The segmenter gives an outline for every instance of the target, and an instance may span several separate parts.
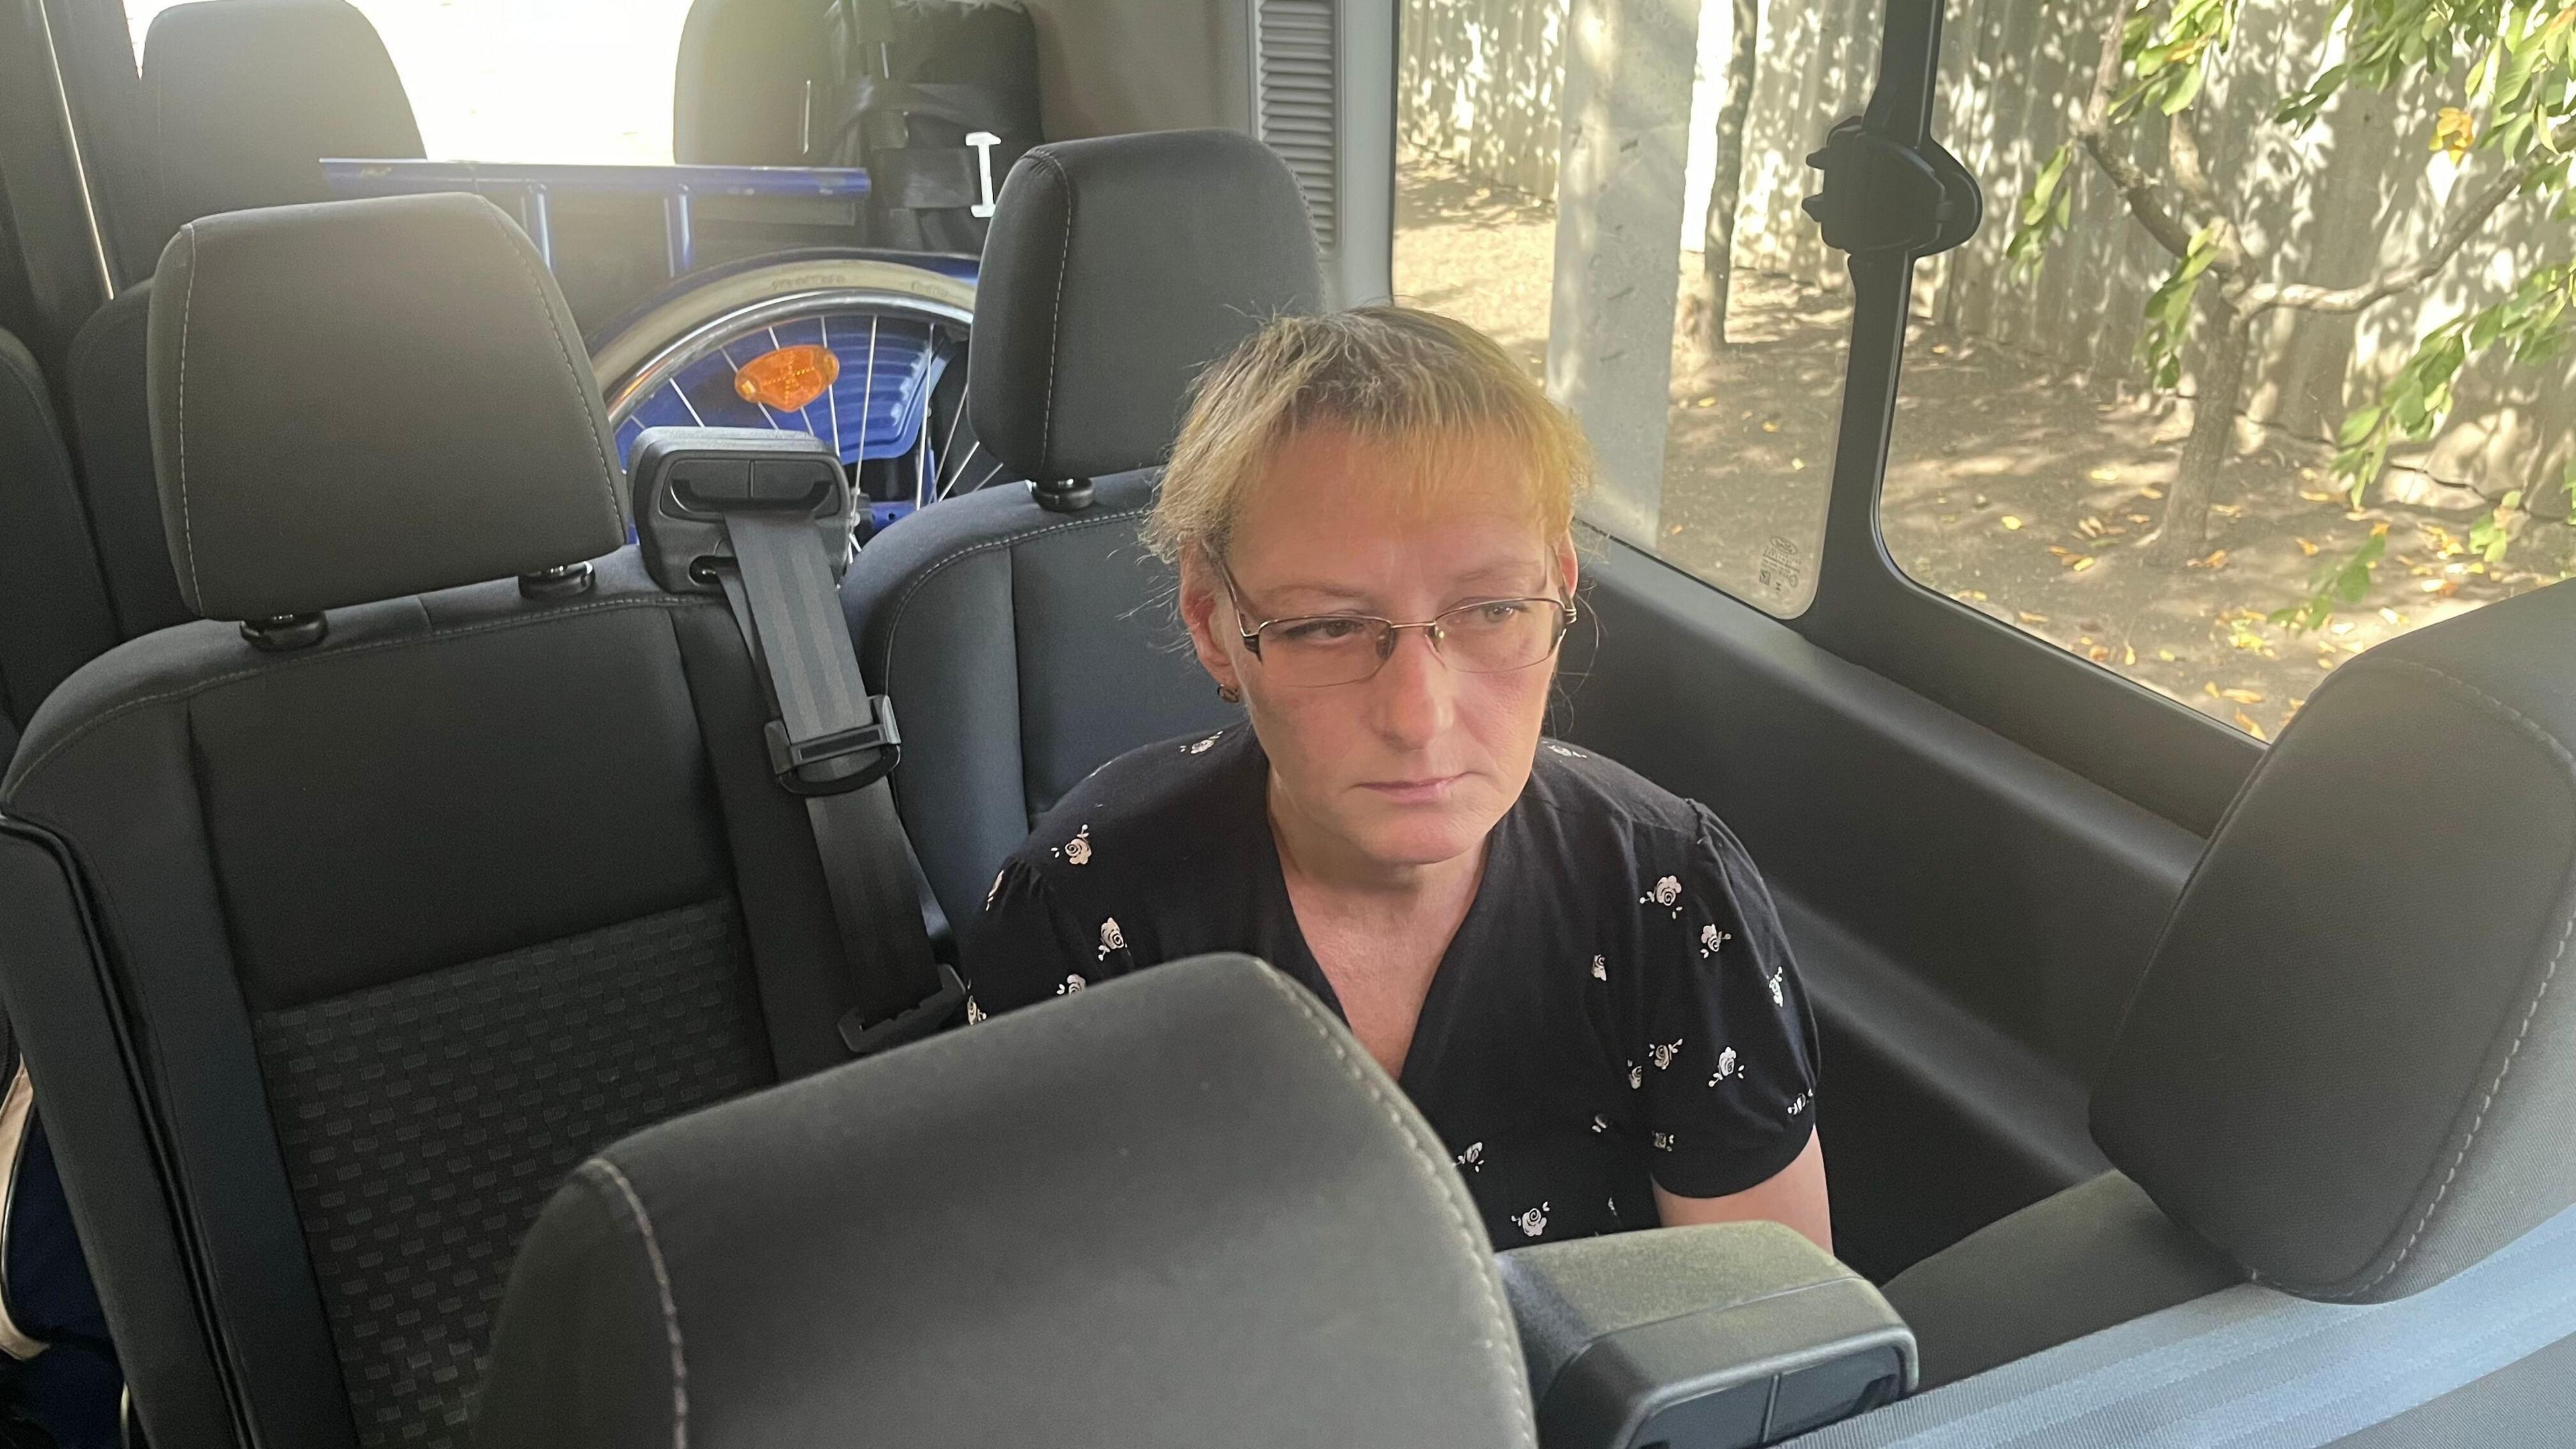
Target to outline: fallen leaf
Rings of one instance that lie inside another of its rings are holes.
[[[2024,526],[2022,518],[2012,515],[2005,515],[2000,520],[2001,526],[2008,531],[2017,531]]]
[[[2130,645],[2123,645],[2124,666],[2133,667],[2138,663],[2137,651]]]
[[[2228,560],[2228,551],[2220,548],[2203,558],[2186,561],[2185,567],[2190,568],[2214,570],[2225,568]]]
[[[1989,502],[1987,495],[1981,493],[1974,496],[1974,506],[1980,508],[1988,506]]]
[[[1766,420],[1761,423],[1762,430],[1767,433],[1776,433],[1779,429],[1778,423],[1774,420]]]
[[[2405,622],[2403,616],[2392,608],[2383,606],[2377,612],[2384,621],[2393,625],[2401,625]]]
[[[2069,559],[2078,556],[2075,551],[2061,546],[2051,545],[2047,547],[2047,551],[2063,559]]]
[[[2099,663],[2107,663],[2110,657],[2110,651],[2107,646],[2095,645],[2086,651],[2086,656],[2094,662]]]
[[[2140,489],[2140,495],[2151,500],[2162,499],[2165,493],[2160,487],[2152,486],[2147,486]]]
[[[2092,567],[2098,561],[2095,557],[2085,556],[2074,559],[2069,566],[2071,571],[2080,573]]]
[[[1950,350],[1946,345],[1940,344],[1936,344],[1930,349],[1934,356],[1944,356],[1948,355]]]
[[[2321,654],[2315,659],[2316,667],[2322,670],[2330,670],[2336,667],[2340,661],[2334,656],[2330,654]]]
[[[1793,457],[1790,462],[1791,471],[1803,471],[1806,465],[1805,460],[1801,457]]]
[[[1682,533],[1686,527],[1686,524],[1676,524],[1669,527],[1667,531],[1667,536],[1673,536]]]
[[[2459,586],[2459,580],[2455,578],[2425,579],[2420,586],[2425,593],[2437,597],[2448,597],[2457,593]]]
[[[2156,655],[2160,661],[2168,663],[2178,662],[2178,657],[2175,652],[2170,649],[2159,648]]]
[[[2314,557],[2319,551],[2319,545],[2303,537],[2297,537],[2293,539],[2304,555]]]
[[[2241,688],[2229,688],[2219,691],[2221,697],[2240,704],[2257,704],[2265,702],[2266,696],[2260,692]]]
[[[2025,624],[2045,624],[2051,621],[2049,616],[2027,611],[2017,611],[2018,620]]]
[[[1702,409],[1713,408],[1716,400],[1712,397],[1702,397],[1693,405],[1697,408]]]
[[[2210,511],[2225,517],[2234,518],[2240,517],[2244,511],[2242,505],[2224,504],[2212,504]]]
[[[2235,714],[2235,721],[2239,727],[2259,741],[2267,741],[2268,737],[2259,724],[2242,710],[2237,710]]]
[[[2325,503],[2340,501],[2343,496],[2332,492],[2323,492],[2300,489],[2297,494],[2301,499],[2312,502]]]
[[[2209,697],[2216,698],[2220,696],[2219,687],[2212,681],[2204,682],[2204,691]]]
[[[2095,481],[2102,482],[2116,481],[2119,476],[2119,469],[2108,465],[2091,469],[2087,476]]]
[[[2133,524],[2144,525],[2153,521],[2150,515],[2135,513],[2125,514],[2126,520]]]

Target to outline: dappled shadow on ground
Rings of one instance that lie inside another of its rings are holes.
[[[2576,547],[2567,524],[2530,526],[2492,569],[2467,548],[2473,512],[2409,505],[2383,494],[2365,509],[2351,510],[2327,480],[2322,446],[2245,428],[2197,566],[2174,572],[2147,565],[2137,545],[2157,518],[2190,417],[2187,401],[2105,401],[2079,380],[1992,342],[1918,324],[1909,343],[1880,521],[1891,557],[1925,586],[2127,676],[2230,725],[2269,738],[2331,668],[2381,639],[2564,576]],[[1820,541],[1849,317],[1847,298],[1774,274],[1738,272],[1729,317],[1730,349],[1712,362],[1676,353],[1658,550],[1668,559],[1761,606],[1795,611]],[[1403,299],[1468,320],[1543,373],[1554,246],[1553,210],[1540,201],[1476,182],[1435,161],[1409,155],[1399,169],[1396,285]],[[2365,600],[2342,609],[2327,630],[2302,635],[2263,616],[2305,598],[2319,563],[2346,557],[2384,525],[2389,549]]]

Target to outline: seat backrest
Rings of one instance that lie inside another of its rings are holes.
[[[1039,488],[992,488],[922,510],[867,544],[845,580],[844,599],[871,683],[895,699],[905,731],[904,761],[893,777],[898,803],[941,907],[955,919],[980,904],[993,871],[1045,810],[1096,766],[1133,747],[1237,719],[1189,656],[1171,604],[1172,575],[1145,552],[1139,534],[1195,375],[1275,315],[1321,307],[1320,265],[1301,195],[1287,166],[1261,144],[1231,131],[1177,131],[1052,144],[1031,150],[1006,180],[985,251],[970,364],[968,409],[983,446],[1016,476],[1045,481]]]
[[[0,758],[4,758],[41,700],[79,665],[112,645],[118,637],[46,384],[32,355],[14,336],[0,330]]]
[[[200,620],[120,645],[75,674],[42,707],[0,793],[0,995],[20,1028],[143,1421],[155,1446],[459,1444],[511,1247],[565,1171],[607,1141],[664,1117],[843,1059],[833,1025],[854,1004],[803,807],[769,778],[759,680],[719,597],[664,594],[635,559],[604,411],[562,299],[527,240],[488,201],[452,194],[230,213],[190,224],[164,254],[148,329],[154,429],[177,586]],[[341,381],[355,375],[409,405],[352,407]]]
[[[322,157],[419,157],[424,151],[405,90],[376,31],[361,13],[341,0],[210,0],[162,10],[147,33],[142,60],[152,160],[164,235],[199,217],[226,211],[323,200],[330,195],[317,162]],[[81,488],[119,637],[133,638],[195,617],[181,599],[162,540],[149,430],[144,353],[151,287],[148,279],[115,296],[82,325],[71,344],[66,382]]]
[[[1267,967],[1238,956],[1188,960],[663,1126],[587,1162],[547,1208],[514,1269],[476,1427],[480,1449],[802,1449],[817,1444],[1055,1446],[1066,1449],[1215,1443],[1247,1449],[1506,1449],[1535,1443],[1525,1372],[1488,1245],[1446,1150],[1398,1090],[1312,997]]]
[[[2106,1154],[2170,1215],[2272,1288],[2332,1302],[2384,1302],[2439,1284],[2576,1203],[2576,1156],[2567,1147],[2576,1101],[2576,671],[2576,586],[2558,584],[2420,630],[2346,663],[2313,694],[2232,805],[2173,912],[2092,1099],[2092,1131]]]

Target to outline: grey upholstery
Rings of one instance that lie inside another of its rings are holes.
[[[1017,166],[999,201],[979,290],[969,403],[975,427],[1013,477],[1096,479],[1090,506],[1070,513],[1040,507],[1026,487],[1000,487],[941,502],[886,531],[863,548],[844,582],[844,602],[869,680],[896,700],[907,738],[894,792],[936,896],[952,918],[978,906],[1001,859],[1072,784],[1123,750],[1238,718],[1191,658],[1171,604],[1171,574],[1144,551],[1139,533],[1192,378],[1276,312],[1314,309],[1321,295],[1320,267],[1302,199],[1275,155],[1231,133],[1176,131],[1039,147]]]
[[[2119,1170],[2012,1215],[1897,1276],[1885,1291],[1918,1333],[1927,1386],[1958,1378],[2249,1278],[2309,1299],[2381,1303],[2438,1284],[2576,1202],[2576,1158],[2567,1153],[2567,1122],[2576,1119],[2576,1002],[2558,981],[2576,923],[2576,677],[2567,666],[2576,627],[2576,587],[2561,584],[2422,629],[2345,664],[2314,694],[2239,795],[2178,902],[2092,1097],[2092,1133]],[[2422,1424],[2510,1418],[2523,1438],[2569,1413],[2568,1397],[2530,1392],[2519,1368],[2477,1382],[2420,1411]],[[2401,837],[2371,827],[2393,817],[2410,821]]]
[[[340,0],[205,0],[160,11],[147,33],[140,67],[165,235],[192,219],[224,211],[329,199],[319,159],[420,157],[424,147],[403,86],[374,28],[358,10]]]
[[[0,330],[0,717],[0,758],[46,695],[78,666],[114,643],[117,636],[54,410],[35,360],[14,336]]]
[[[370,23],[342,0],[224,0],[171,7],[156,16],[143,52],[154,174],[163,180],[163,235],[201,216],[249,208],[322,200],[328,195],[315,160],[321,157],[418,157],[422,146],[403,87]],[[72,343],[65,382],[82,492],[119,637],[131,638],[195,617],[180,593],[165,545],[154,473],[146,376],[150,280],[121,291],[82,324]]]
[[[76,333],[69,355],[67,384],[82,500],[89,517],[119,638],[131,638],[196,617],[181,596],[164,537],[153,459],[147,369],[151,281],[147,279],[118,294],[93,314]]]
[[[479,1449],[609,1449],[684,1442],[693,1449],[805,1449],[813,1444],[1147,1446],[1491,1448],[1534,1443],[1517,1337],[1469,1197],[1429,1127],[1325,1010],[1271,969],[1237,955],[1187,961],[677,1121],[621,1142],[584,1166],[546,1209],[514,1271],[476,1424]]]
[[[970,416],[986,447],[1026,479],[1098,478],[1159,462],[1177,428],[1188,388],[1198,372],[1271,315],[1318,311],[1323,293],[1313,233],[1295,177],[1275,152],[1239,132],[1197,129],[1063,142],[1033,148],[1005,180],[983,256],[970,376]]]
[[[2114,1170],[2042,1200],[1987,1227],[1903,1272],[1883,1287],[1888,1300],[1917,1332],[1922,1390],[1934,1388],[2087,1334],[2246,1281],[2246,1272],[2164,1216],[2135,1184]]]
[[[534,248],[496,206],[474,195],[442,194],[228,213],[188,223],[165,251],[151,311],[149,375],[163,520],[183,599],[204,617],[242,620],[291,615],[578,562],[615,550],[626,537],[623,483],[580,335]],[[223,340],[216,357],[199,337]]]
[[[607,1141],[674,1114],[846,1059],[833,1026],[855,1001],[803,807],[770,778],[760,680],[720,597],[664,594],[628,548],[596,455],[604,408],[586,370],[564,370],[552,281],[523,271],[525,243],[473,198],[431,198],[391,236],[382,203],[338,203],[214,221],[191,258],[183,239],[154,289],[161,316],[196,303],[188,340],[189,423],[178,424],[175,365],[154,402],[189,455],[202,597],[215,613],[333,607],[320,642],[276,653],[226,623],[195,621],[119,645],[73,674],[40,708],[0,789],[0,1001],[22,1030],[66,1184],[145,1428],[155,1447],[457,1445],[511,1250],[563,1174]],[[429,381],[453,412],[352,424],[319,417],[321,388],[365,367]],[[609,550],[587,591],[538,598],[502,573]],[[269,312],[284,264],[317,279],[338,320]],[[451,316],[404,300],[429,277]]]
[[[2576,1200],[2576,1156],[2565,1149],[2576,1112],[2576,994],[2562,981],[2576,924],[2576,698],[2576,588],[2558,585],[2422,629],[2349,662],[2317,690],[2230,809],[2174,911],[2093,1097],[2093,1132],[2108,1156],[2175,1218],[2277,1288],[2316,1298],[2374,1302],[2407,1295],[2471,1264]],[[2406,819],[2403,833],[2372,826]]]

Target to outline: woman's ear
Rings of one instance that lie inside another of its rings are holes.
[[[1560,537],[1555,548],[1557,570],[1566,599],[1575,598],[1579,581],[1579,558],[1570,529]]]
[[[1221,634],[1235,628],[1230,609],[1211,566],[1202,551],[1194,547],[1184,553],[1180,568],[1179,605],[1199,662],[1221,689],[1239,689],[1240,683],[1233,657]]]

